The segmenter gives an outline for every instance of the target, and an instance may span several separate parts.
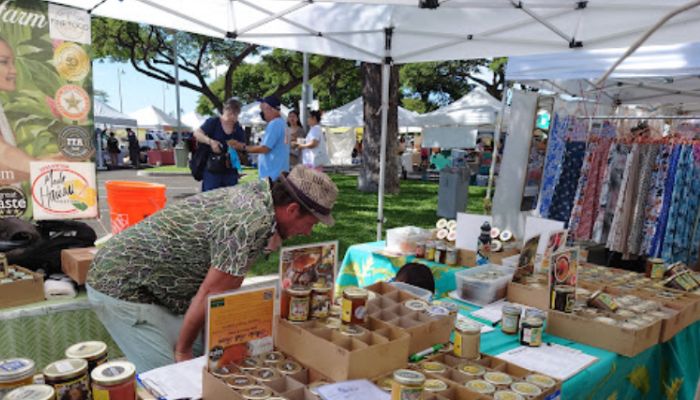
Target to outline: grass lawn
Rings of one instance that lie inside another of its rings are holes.
[[[167,166],[163,166],[151,168],[144,170],[149,173],[161,173],[165,174],[170,173],[175,173],[179,174],[182,173],[189,174],[191,170],[187,167],[178,167],[173,165],[169,165]]]
[[[335,240],[340,242],[339,261],[341,261],[348,247],[354,244],[376,241],[377,195],[361,193],[356,189],[357,177],[338,174],[332,174],[332,178],[338,187],[340,192],[333,213],[336,223],[333,227],[318,225],[311,236],[295,238],[285,242],[287,246]],[[385,229],[409,225],[429,228],[433,226],[438,218],[436,215],[438,182],[402,181],[400,195],[387,195],[385,199]],[[252,268],[250,274],[255,275],[277,273],[279,267],[278,251],[265,260],[261,258]],[[470,187],[469,192],[468,211],[472,213],[482,213],[486,187]],[[258,175],[251,170],[246,170],[244,181]]]

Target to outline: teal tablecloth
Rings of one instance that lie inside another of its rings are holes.
[[[597,362],[565,382],[562,390],[564,399],[601,399],[610,400],[633,399],[644,399],[693,400],[700,375],[700,322],[696,322],[681,332],[669,342],[652,347],[632,358],[625,357],[611,352],[545,334],[544,341],[568,346],[582,351],[598,358]],[[383,242],[376,242],[351,246],[345,256],[337,278],[337,286],[341,288],[349,285],[364,286],[393,277],[403,264],[410,261],[412,257],[394,260],[372,253],[383,248]],[[497,329],[483,335],[481,343],[482,352],[491,355],[496,355],[519,346],[516,336],[505,335]],[[434,273],[436,281],[436,293],[438,297],[446,294],[455,289],[454,273],[460,269],[432,263],[427,263]],[[465,303],[449,300],[460,304],[463,314],[468,314],[479,308]]]

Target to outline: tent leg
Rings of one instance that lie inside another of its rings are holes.
[[[386,163],[386,155],[388,127],[389,88],[391,70],[391,66],[387,63],[382,63],[382,90],[381,94],[382,98],[381,131],[380,158],[378,192],[377,234],[377,241],[382,240],[382,236],[384,217],[384,197],[385,185]]]
[[[491,165],[489,172],[489,177],[487,189],[486,200],[490,199],[494,181],[496,165],[497,165],[498,152],[500,147],[500,139],[507,102],[508,84],[507,86],[507,80],[504,84],[502,95],[501,109],[498,118],[494,134],[493,151]]]

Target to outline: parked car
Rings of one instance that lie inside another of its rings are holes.
[[[146,147],[148,150],[159,149],[164,149],[172,147],[172,143],[168,134],[160,131],[147,131],[145,135],[145,141],[142,145],[142,147]]]

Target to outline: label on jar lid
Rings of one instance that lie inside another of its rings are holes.
[[[0,376],[7,374],[13,374],[28,371],[33,368],[34,362],[28,359],[20,358],[14,358],[12,359],[0,360]]]
[[[6,400],[53,400],[55,396],[55,391],[51,386],[42,384],[34,384],[21,387],[13,390],[6,395],[3,399]]]
[[[427,309],[428,308],[428,304],[421,300],[413,299],[409,300],[407,300],[404,304],[404,306],[413,311],[422,311]]]

